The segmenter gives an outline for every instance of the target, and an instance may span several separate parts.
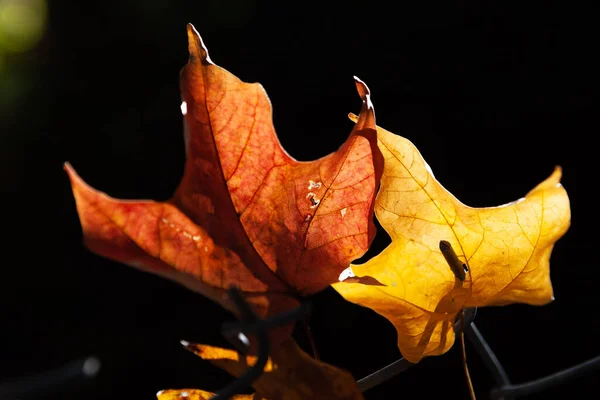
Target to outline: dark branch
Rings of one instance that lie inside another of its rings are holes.
[[[363,392],[376,386],[396,376],[402,372],[406,370],[415,364],[412,363],[401,357],[400,359],[363,378],[358,381],[357,383],[361,391]]]
[[[415,364],[408,361],[401,357],[400,359],[363,378],[357,382],[359,387],[363,392],[384,382],[398,375]],[[470,309],[463,310],[464,326],[470,325],[474,319],[476,314],[476,308],[468,308]],[[461,323],[460,318],[458,318],[454,325],[455,332],[460,332],[461,328]]]
[[[238,346],[247,347],[248,343],[238,337],[242,334],[256,334],[258,343],[258,361],[241,376],[211,397],[211,400],[223,400],[228,399],[244,390],[263,374],[270,352],[270,344],[267,333],[268,329],[277,326],[284,325],[302,318],[306,315],[310,308],[309,304],[302,304],[298,308],[276,315],[265,320],[260,320],[253,311],[250,306],[243,298],[240,291],[236,288],[232,288],[228,290],[229,297],[239,311],[241,322],[225,323],[222,327],[222,331],[223,335],[230,339],[236,338],[234,341]]]
[[[257,336],[258,346],[258,357],[257,362],[244,373],[244,374],[214,395],[210,400],[226,400],[246,389],[257,379],[262,375],[265,366],[268,360],[270,349],[270,344],[267,336],[267,332],[263,329],[260,329],[255,332]],[[241,332],[244,332],[246,325],[255,324],[258,319],[248,304],[243,298],[240,292],[237,288],[231,288],[228,292],[230,298],[240,313],[242,321]]]
[[[509,384],[493,389],[490,394],[490,398],[494,400],[511,396],[524,396],[545,390],[560,383],[564,383],[578,376],[600,367],[600,356],[596,357],[574,366],[539,379],[520,384]]]
[[[465,333],[470,342],[475,348],[477,352],[483,360],[486,366],[493,376],[497,385],[509,385],[510,381],[508,376],[495,354],[486,341],[474,323],[473,323],[465,328]]]

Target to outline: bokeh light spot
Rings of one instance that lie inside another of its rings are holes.
[[[18,53],[27,51],[33,48],[43,36],[46,27],[47,11],[46,0],[0,0],[0,53],[5,52],[11,52]]]

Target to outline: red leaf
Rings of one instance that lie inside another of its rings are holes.
[[[364,102],[359,119],[347,141],[334,153],[312,162],[297,162],[283,150],[273,128],[270,102],[261,85],[245,83],[212,62],[200,37],[192,26],[188,25],[190,59],[180,75],[185,121],[186,164],[184,176],[172,199],[166,202],[116,200],[86,185],[68,163],[64,165],[70,177],[87,247],[95,253],[175,280],[231,309],[223,290],[233,285],[240,288],[264,317],[298,305],[294,295],[308,295],[319,291],[336,281],[341,271],[366,252],[374,236],[373,205],[375,190],[380,178],[383,161],[377,148],[374,115],[366,85],[356,78],[356,85]]]

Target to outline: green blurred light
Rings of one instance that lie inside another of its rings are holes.
[[[13,52],[18,53],[27,51],[31,49],[37,44],[44,34],[46,25],[47,8],[45,0],[0,0],[0,52]]]

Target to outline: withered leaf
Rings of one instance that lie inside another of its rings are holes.
[[[288,338],[276,349],[272,352],[262,374],[252,385],[256,391],[255,395],[257,399],[280,400],[320,399],[343,400],[362,400],[363,396],[354,379],[350,373],[330,365],[314,359],[304,352],[292,339]],[[204,359],[238,377],[244,374],[250,366],[254,365],[257,360],[257,356],[242,356],[237,351],[205,345],[183,342],[185,347]],[[183,390],[189,392],[188,388]]]
[[[172,389],[168,390],[163,390],[157,393],[157,400],[208,400],[212,398],[215,394],[215,393],[197,389]],[[262,400],[265,398],[255,395],[243,395],[236,395],[230,398],[232,400]]]

